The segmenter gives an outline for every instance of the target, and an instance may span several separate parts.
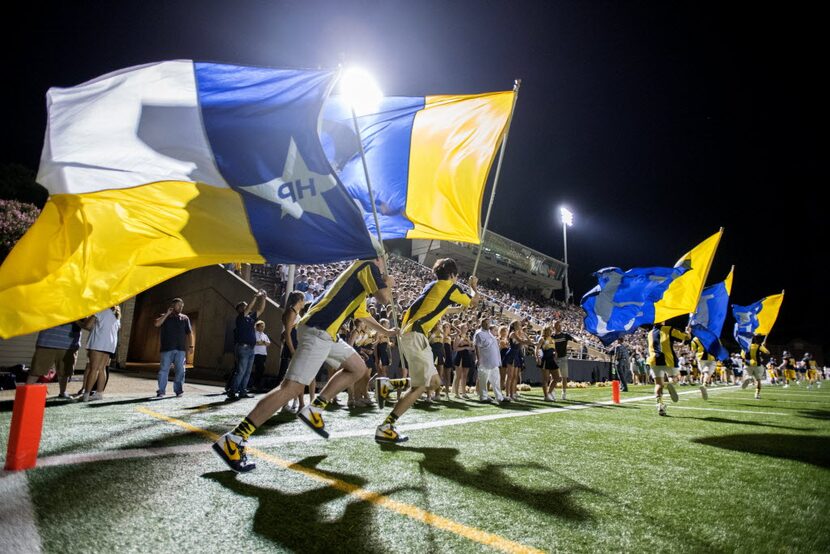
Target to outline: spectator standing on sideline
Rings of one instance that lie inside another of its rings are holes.
[[[233,400],[252,397],[245,388],[249,379],[254,359],[254,349],[256,341],[255,323],[263,312],[266,302],[266,294],[264,290],[259,290],[249,303],[242,301],[236,305],[237,313],[235,331],[236,372],[232,380],[227,396],[228,400]]]
[[[186,354],[193,350],[192,329],[189,318],[182,313],[184,304],[182,298],[174,298],[166,312],[154,320],[154,326],[160,329],[160,366],[158,376],[158,388],[156,397],[161,398],[165,397],[170,365],[174,364],[175,374],[173,388],[177,398],[183,394],[183,385],[185,377],[185,362]]]
[[[473,339],[475,347],[478,371],[479,399],[486,402],[491,401],[487,387],[488,381],[492,385],[497,402],[501,403],[504,399],[500,386],[500,377],[499,368],[501,360],[498,338],[490,332],[490,319],[485,317],[480,320],[480,328],[476,332]]]
[[[628,389],[626,379],[626,372],[628,368],[630,352],[627,346],[622,338],[620,338],[612,353],[613,359],[611,375],[612,380],[616,379],[620,381],[620,387],[623,392],[628,392]]]
[[[36,343],[36,349],[31,364],[31,369],[27,377],[27,384],[34,384],[43,376],[47,375],[51,367],[55,368],[59,383],[59,391],[58,398],[65,399],[71,398],[66,391],[68,381],[74,372],[74,367],[80,347],[81,329],[88,328],[93,322],[92,317],[44,330],[39,332]]]
[[[87,344],[89,360],[89,365],[84,377],[84,384],[82,402],[86,402],[90,400],[92,388],[97,384],[97,390],[94,400],[99,400],[103,398],[103,392],[106,386],[107,376],[106,369],[112,356],[115,352],[118,339],[118,332],[120,328],[120,308],[117,306],[100,311],[93,316],[93,322]]]

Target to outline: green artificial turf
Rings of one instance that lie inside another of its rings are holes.
[[[820,389],[764,387],[762,401],[752,399],[752,390],[716,389],[706,402],[695,392],[668,406],[668,417],[657,416],[652,400],[411,431],[408,444],[380,448],[369,436],[320,440],[289,415],[278,415],[254,436],[250,444],[272,455],[506,539],[546,551],[581,552],[830,552],[830,539],[823,519],[830,508],[830,386]],[[34,469],[27,474],[44,552],[212,552],[216,551],[371,552],[487,552],[481,544],[377,506],[259,458],[256,472],[235,476],[207,449],[182,453]],[[220,434],[242,417],[255,401],[226,404],[218,396],[188,396],[151,403],[123,397],[96,403],[49,407],[47,411],[40,457],[89,452],[209,444],[205,438],[135,410],[141,406]],[[609,400],[610,389],[570,390],[568,403],[544,404],[537,388],[523,403],[504,408],[471,402],[418,407],[401,419],[401,425],[504,413],[526,413],[543,408]],[[367,410],[353,417],[344,409],[328,413],[327,424],[334,434],[371,429],[384,417],[379,410]],[[11,412],[0,409],[0,438],[5,442]],[[649,395],[650,387],[633,387],[623,398]]]

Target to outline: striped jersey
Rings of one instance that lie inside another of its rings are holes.
[[[417,299],[404,313],[402,319],[402,333],[416,331],[428,335],[449,307],[453,304],[468,306],[471,302],[471,297],[462,291],[458,285],[449,280],[437,280],[428,284]]]
[[[350,317],[360,318],[369,316],[366,306],[366,297],[386,287],[377,265],[371,261],[361,260],[352,263],[340,276],[335,279],[324,293],[314,301],[305,316],[300,319],[299,324],[317,328],[326,331],[334,341],[338,340],[338,332],[344,321]]]

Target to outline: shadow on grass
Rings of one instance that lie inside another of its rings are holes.
[[[716,423],[733,424],[772,428],[797,431],[808,431],[806,432],[817,430],[814,428],[788,426],[764,423],[753,421],[746,421],[726,418],[714,417],[699,417],[681,416],[673,415],[673,419],[689,419],[708,422]]]
[[[373,504],[365,499],[351,498],[344,511],[335,520],[326,513],[325,505],[349,497],[347,490],[353,486],[362,488],[368,481],[356,475],[319,470],[315,468],[326,456],[315,456],[306,458],[291,466],[310,469],[327,477],[345,482],[349,487],[323,486],[297,493],[287,493],[276,489],[257,486],[238,480],[236,474],[230,471],[206,473],[201,477],[214,481],[234,494],[257,499],[259,504],[253,520],[252,528],[254,532],[280,546],[296,552],[317,552],[321,553],[342,552],[388,552],[388,547],[380,536],[373,536]],[[403,490],[413,490],[415,487],[402,487],[377,493],[387,495]],[[239,529],[247,529],[247,521],[235,522]]]
[[[46,399],[45,407],[48,409],[75,405],[76,403],[68,399],[59,399],[55,397],[51,397]],[[0,413],[11,413],[13,409],[14,400],[5,400],[0,402]]]
[[[114,401],[95,401],[86,403],[88,408],[99,408],[113,406],[124,405],[128,405],[149,402],[155,400],[155,396],[151,397],[145,397],[122,400]]]
[[[692,442],[724,449],[798,461],[824,468],[830,467],[830,437],[780,434],[738,434],[694,439]]]
[[[388,452],[415,452],[423,454],[424,458],[419,463],[422,469],[432,474],[455,482],[467,488],[474,489],[519,503],[546,514],[572,521],[587,521],[595,519],[593,514],[575,502],[574,494],[582,492],[602,494],[595,490],[579,484],[551,489],[530,488],[514,482],[506,475],[504,470],[511,467],[530,468],[546,470],[546,466],[536,463],[506,464],[488,464],[472,470],[460,463],[457,459],[460,451],[454,448],[423,448],[381,445],[381,449]]]
[[[830,410],[814,410],[799,410],[798,413],[799,416],[812,419],[830,420]]]
[[[199,405],[195,406],[186,407],[185,410],[194,411],[212,411],[229,404],[226,400],[220,400],[222,401],[217,401]]]

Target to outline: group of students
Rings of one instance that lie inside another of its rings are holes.
[[[301,317],[296,309],[301,303],[289,300],[284,321],[291,354],[282,383],[261,398],[253,409],[235,428],[221,436],[213,445],[214,452],[234,471],[243,472],[252,470],[256,465],[248,460],[245,449],[248,438],[276,412],[301,395],[314,380],[323,365],[329,369],[329,380],[311,401],[297,411],[297,418],[325,439],[329,436],[325,423],[324,410],[337,395],[351,386],[357,398],[364,393],[370,372],[366,362],[368,355],[365,343],[357,344],[356,337],[351,344],[338,334],[345,321],[354,318],[356,335],[374,332],[376,336],[395,337],[403,361],[409,375],[407,379],[390,379],[381,375],[375,378],[376,396],[382,406],[390,391],[408,383],[410,387],[399,399],[392,410],[376,428],[375,440],[380,443],[400,443],[409,439],[398,431],[395,422],[428,390],[438,390],[442,385],[428,337],[445,314],[457,313],[478,303],[477,278],[471,277],[468,282],[469,292],[463,291],[457,283],[458,269],[454,260],[447,258],[438,260],[433,268],[435,278],[401,316],[401,329],[391,327],[385,320],[377,321],[367,310],[366,298],[373,295],[380,304],[391,304],[394,279],[388,274],[383,258],[355,261],[332,282],[325,292],[313,301]]]

